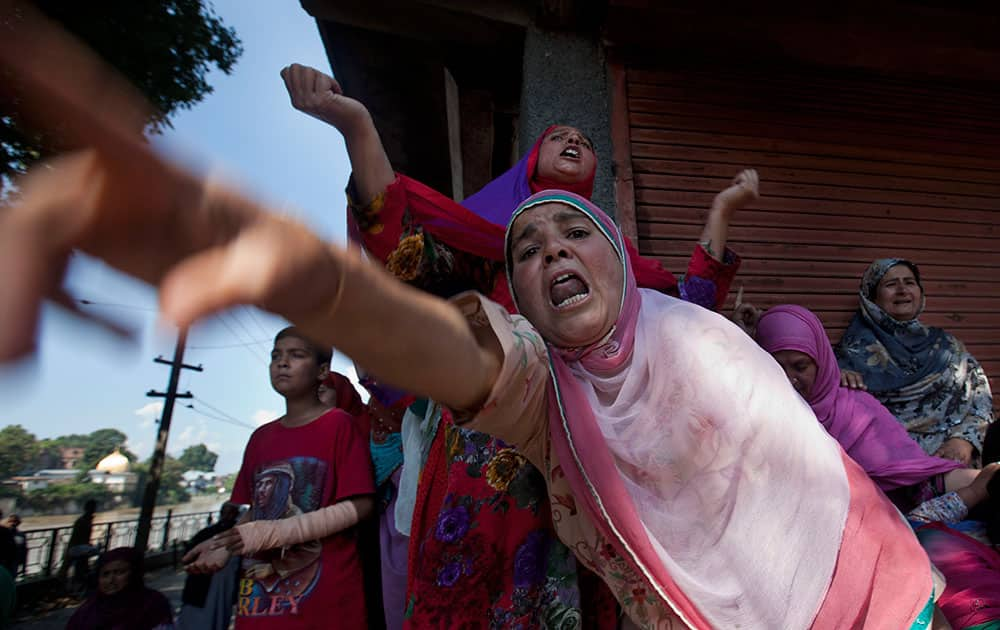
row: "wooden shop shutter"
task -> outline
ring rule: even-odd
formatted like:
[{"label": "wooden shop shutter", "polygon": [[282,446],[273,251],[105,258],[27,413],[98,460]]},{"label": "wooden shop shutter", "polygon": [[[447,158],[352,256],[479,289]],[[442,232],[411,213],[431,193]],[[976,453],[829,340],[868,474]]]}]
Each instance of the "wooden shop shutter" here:
[{"label": "wooden shop shutter", "polygon": [[741,284],[745,287],[744,299],[763,307],[789,302],[805,305],[819,314],[833,340],[838,340],[856,307],[860,277],[872,259],[891,256],[910,258],[920,266],[928,301],[923,322],[948,329],[966,343],[991,377],[995,404],[1000,401],[1000,333],[996,328],[1000,306],[1000,99],[995,88],[954,85],[846,74],[742,71],[645,69],[634,65],[625,74],[627,112],[615,111],[616,118],[627,117],[634,190],[635,223],[641,252],[661,258],[671,271],[683,273],[713,197],[743,167],[757,167],[762,180],[762,199],[736,215],[729,234],[730,244],[744,259],[729,298],[729,309]]}]

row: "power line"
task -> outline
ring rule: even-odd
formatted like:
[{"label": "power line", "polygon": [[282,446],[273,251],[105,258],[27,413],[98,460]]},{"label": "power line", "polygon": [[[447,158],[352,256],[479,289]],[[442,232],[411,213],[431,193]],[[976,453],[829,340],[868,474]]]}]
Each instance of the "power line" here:
[{"label": "power line", "polygon": [[[229,311],[225,314],[233,319],[246,336],[246,340],[247,339],[253,340],[254,336],[240,318],[236,316],[236,311]],[[242,342],[244,337],[238,335],[238,340]],[[265,365],[268,361],[264,361]]]},{"label": "power line", "polygon": [[244,428],[253,430],[257,427],[242,422],[234,421],[220,416],[216,416],[203,411],[193,406],[193,404],[187,404],[185,407],[205,417],[218,421]]},{"label": "power line", "polygon": [[229,349],[243,347],[267,344],[271,344],[271,339],[267,339],[253,340],[253,341],[242,343],[210,345],[187,345],[188,349],[197,350]]},{"label": "power line", "polygon": [[156,312],[157,308],[144,307],[126,304],[104,302],[100,302],[86,299],[77,299],[76,301],[81,304],[88,306],[111,308],[119,308],[131,310],[136,310],[150,312]]},{"label": "power line", "polygon": [[251,319],[256,325],[263,335],[268,336],[269,334],[268,332],[260,322],[254,313],[254,309],[247,305],[241,305],[244,310],[249,314]]},{"label": "power line", "polygon": [[240,420],[234,416],[212,405],[200,397],[195,396],[194,399],[216,413],[227,418],[231,421],[250,428],[256,428]]},{"label": "power line", "polygon": [[235,309],[226,313],[237,323],[248,339],[253,339],[255,335],[253,335],[242,321],[241,319],[237,317]]},{"label": "power line", "polygon": [[267,364],[260,356],[250,349],[249,345],[246,345],[241,338],[222,316],[220,312],[217,320],[222,323],[237,340],[241,342],[240,347],[244,347],[257,361],[266,366]]}]

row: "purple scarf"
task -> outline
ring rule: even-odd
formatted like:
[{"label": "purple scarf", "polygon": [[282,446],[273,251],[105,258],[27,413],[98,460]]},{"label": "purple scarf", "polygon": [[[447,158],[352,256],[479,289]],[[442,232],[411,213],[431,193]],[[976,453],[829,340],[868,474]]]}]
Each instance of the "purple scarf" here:
[{"label": "purple scarf", "polygon": [[820,320],[808,309],[795,305],[780,305],[770,309],[761,317],[757,330],[757,342],[770,353],[782,350],[800,351],[811,357],[817,365],[817,371],[808,402],[820,422],[841,445],[848,455],[858,463],[883,491],[914,485],[934,475],[963,467],[960,463],[927,455],[892,414],[872,396],[865,392],[840,387],[840,371],[831,345]]},{"label": "purple scarf", "polygon": [[[462,201],[462,205],[481,217],[499,226],[507,226],[511,219],[511,215],[520,203],[532,195],[531,181],[536,167],[540,146],[546,135],[553,129],[554,125],[548,127],[536,141],[530,150],[512,167],[471,196]],[[589,197],[589,193],[583,196]]]}]

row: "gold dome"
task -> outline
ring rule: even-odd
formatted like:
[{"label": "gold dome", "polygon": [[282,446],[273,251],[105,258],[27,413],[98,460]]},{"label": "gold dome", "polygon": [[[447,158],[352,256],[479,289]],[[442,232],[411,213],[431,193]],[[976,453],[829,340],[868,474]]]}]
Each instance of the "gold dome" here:
[{"label": "gold dome", "polygon": [[119,452],[119,448],[115,448],[114,452],[100,460],[96,467],[97,471],[106,473],[117,474],[127,472],[129,468],[129,462],[127,458]]}]

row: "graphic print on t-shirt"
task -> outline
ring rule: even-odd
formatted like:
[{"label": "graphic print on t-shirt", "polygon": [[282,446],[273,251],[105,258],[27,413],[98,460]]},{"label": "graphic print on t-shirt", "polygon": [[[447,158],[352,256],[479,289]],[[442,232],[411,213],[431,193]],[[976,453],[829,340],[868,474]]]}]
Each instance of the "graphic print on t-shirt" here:
[{"label": "graphic print on t-shirt", "polygon": [[[253,617],[264,616],[297,615],[302,602],[306,599],[320,579],[322,542],[317,540],[286,547],[268,550],[243,560],[237,605],[237,615]],[[320,508],[328,465],[324,460],[310,457],[295,457],[266,463],[254,472],[252,507],[253,520],[273,520],[291,517]]]}]

